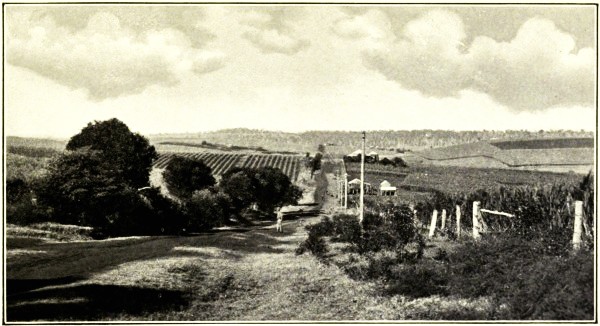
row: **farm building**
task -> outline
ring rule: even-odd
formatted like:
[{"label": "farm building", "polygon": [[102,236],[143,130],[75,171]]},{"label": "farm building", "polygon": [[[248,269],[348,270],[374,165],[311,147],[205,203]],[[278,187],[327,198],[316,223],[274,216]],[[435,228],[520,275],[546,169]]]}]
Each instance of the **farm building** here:
[{"label": "farm building", "polygon": [[379,194],[382,196],[395,196],[397,188],[396,187],[391,185],[387,180],[385,180],[380,183],[379,192]]},{"label": "farm building", "polygon": [[485,141],[432,149],[414,153],[415,157],[419,159],[419,163],[443,166],[455,166],[485,168],[500,168],[557,172],[571,172],[584,174],[593,169],[594,161],[594,138],[563,138],[561,139],[545,139],[502,141]]},{"label": "farm building", "polygon": [[[362,150],[357,150],[353,152],[343,157],[345,161],[356,162],[360,162],[361,157],[362,153]],[[373,151],[372,151],[365,156],[365,162],[372,163],[377,162],[379,159],[379,154]]]},{"label": "farm building", "polygon": [[371,151],[373,152],[368,153],[366,157],[365,158],[366,160],[369,159],[375,162],[379,161],[379,154],[377,152]]},{"label": "farm building", "polygon": [[[348,182],[348,194],[359,194],[360,192],[360,188],[361,180],[357,178]],[[371,184],[364,182],[365,193],[370,193],[371,189]]]}]

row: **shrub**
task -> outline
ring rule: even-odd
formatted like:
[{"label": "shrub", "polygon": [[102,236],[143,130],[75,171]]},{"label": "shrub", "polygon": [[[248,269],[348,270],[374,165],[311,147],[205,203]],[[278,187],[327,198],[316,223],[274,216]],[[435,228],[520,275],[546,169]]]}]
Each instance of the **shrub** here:
[{"label": "shrub", "polygon": [[332,241],[344,242],[355,243],[359,242],[362,234],[361,226],[356,216],[350,215],[339,214],[334,216],[332,221],[333,225],[333,236]]},{"label": "shrub", "polygon": [[183,200],[189,199],[194,191],[201,190],[213,186],[216,182],[211,173],[213,171],[203,161],[179,156],[174,156],[171,160],[163,173],[164,179],[167,185],[169,192],[175,196]]},{"label": "shrub", "polygon": [[13,178],[6,181],[6,203],[10,204],[19,202],[23,200],[30,199],[30,195],[31,191],[30,187],[23,179],[19,178]]},{"label": "shrub", "polygon": [[326,243],[322,237],[318,235],[316,231],[311,231],[317,229],[313,229],[309,231],[307,239],[301,243],[295,251],[296,255],[300,255],[304,253],[308,250],[315,256],[320,259],[325,258],[326,253],[328,252],[328,248]]},{"label": "shrub", "polygon": [[496,318],[505,319],[591,319],[593,315],[593,256],[585,250],[566,256],[557,252],[549,252],[537,241],[532,241],[516,236],[509,235],[496,238],[492,238],[480,243],[468,243],[448,257],[449,265],[449,291],[454,295],[473,298],[483,296],[490,296],[498,302],[498,306],[503,304],[509,308],[497,312]]},{"label": "shrub", "polygon": [[186,204],[187,224],[189,231],[202,231],[207,230],[213,227],[222,225],[229,219],[231,203],[227,195],[219,192],[215,192],[208,189],[197,191],[195,191],[190,199]]},{"label": "shrub", "polygon": [[162,195],[159,188],[152,187],[143,191],[142,198],[149,207],[150,211],[148,216],[143,217],[142,223],[146,225],[146,230],[147,234],[178,234],[181,230],[187,226],[187,221],[183,209],[180,204]]},{"label": "shrub", "polygon": [[50,220],[51,218],[50,212],[45,207],[34,204],[29,198],[13,203],[7,203],[6,208],[6,213],[7,223],[11,223],[19,225],[27,225],[32,223],[36,223]]},{"label": "shrub", "polygon": [[332,236],[334,232],[334,224],[331,219],[327,216],[323,216],[320,221],[321,222],[310,225],[305,226],[305,231],[306,229],[309,233],[313,233],[316,235],[320,237],[327,236]]}]

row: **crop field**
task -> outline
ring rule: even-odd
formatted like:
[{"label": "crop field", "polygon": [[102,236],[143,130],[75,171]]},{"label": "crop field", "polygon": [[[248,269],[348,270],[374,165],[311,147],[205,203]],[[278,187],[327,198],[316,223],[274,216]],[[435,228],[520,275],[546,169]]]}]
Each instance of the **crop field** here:
[{"label": "crop field", "polygon": [[538,139],[522,140],[500,141],[489,142],[494,146],[504,150],[517,149],[540,149],[563,148],[594,148],[594,138],[557,138],[555,139]]},{"label": "crop field", "polygon": [[202,152],[198,153],[159,153],[159,157],[154,163],[155,168],[163,169],[167,167],[172,157],[176,155],[194,159],[201,160],[211,168],[214,176],[222,175],[234,167],[246,167],[250,168],[273,167],[281,169],[283,173],[287,175],[292,181],[296,180],[302,167],[301,156],[293,155],[272,155],[250,154],[235,154],[225,153]]},{"label": "crop field", "polygon": [[552,139],[531,139],[504,141],[483,141],[446,147],[429,149],[419,152],[415,152],[412,158],[417,159],[418,164],[428,164],[442,166],[452,166],[536,170],[558,172],[574,172],[582,174],[587,173],[594,163],[594,138],[554,138]]},{"label": "crop field", "polygon": [[[500,169],[467,168],[463,167],[426,165],[403,168],[398,168],[373,164],[365,164],[365,181],[376,187],[384,180],[388,181],[394,186],[407,190],[421,192],[436,190],[448,193],[453,193],[483,189],[495,189],[499,187],[548,185],[557,184],[576,184],[581,180],[581,176],[575,174]],[[346,170],[349,175],[348,180],[360,177],[360,163],[346,163]]]}]

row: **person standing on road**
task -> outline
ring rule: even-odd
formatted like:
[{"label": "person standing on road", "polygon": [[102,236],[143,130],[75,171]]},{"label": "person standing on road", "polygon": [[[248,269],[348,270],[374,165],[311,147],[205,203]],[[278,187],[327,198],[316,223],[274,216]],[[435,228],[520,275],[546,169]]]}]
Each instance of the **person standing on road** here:
[{"label": "person standing on road", "polygon": [[282,230],[282,226],[283,214],[280,207],[279,209],[278,207],[277,212],[277,232],[283,232]]}]

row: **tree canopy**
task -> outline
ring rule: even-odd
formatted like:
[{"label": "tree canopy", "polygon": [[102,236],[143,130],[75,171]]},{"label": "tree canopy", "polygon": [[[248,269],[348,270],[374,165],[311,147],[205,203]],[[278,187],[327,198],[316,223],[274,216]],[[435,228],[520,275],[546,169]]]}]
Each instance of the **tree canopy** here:
[{"label": "tree canopy", "polygon": [[259,168],[236,168],[223,175],[223,177],[219,185],[220,189],[230,197],[234,206],[239,210],[249,206],[253,203],[256,203],[259,209],[265,212],[271,212],[275,207],[290,204],[295,204],[302,194],[302,191],[296,186],[292,184],[288,176],[283,173],[280,169],[271,167],[263,167]]},{"label": "tree canopy", "polygon": [[203,161],[179,156],[175,156],[171,160],[163,173],[163,176],[168,188],[169,192],[180,199],[189,199],[194,191],[205,189],[214,185],[216,181],[212,175],[212,171],[210,167],[206,165]]},{"label": "tree canopy", "polygon": [[112,169],[117,170],[126,183],[136,188],[147,186],[149,183],[149,173],[152,167],[152,161],[158,157],[154,146],[151,146],[146,138],[137,133],[131,132],[125,123],[115,118],[104,121],[97,121],[90,123],[77,134],[72,137],[67,144],[66,149],[71,151],[85,148],[96,151],[100,159],[108,161],[112,165]]}]

